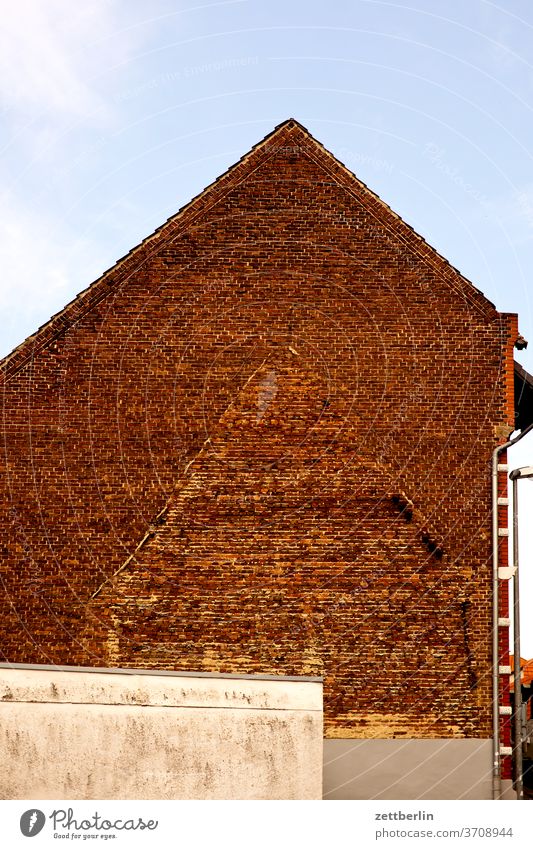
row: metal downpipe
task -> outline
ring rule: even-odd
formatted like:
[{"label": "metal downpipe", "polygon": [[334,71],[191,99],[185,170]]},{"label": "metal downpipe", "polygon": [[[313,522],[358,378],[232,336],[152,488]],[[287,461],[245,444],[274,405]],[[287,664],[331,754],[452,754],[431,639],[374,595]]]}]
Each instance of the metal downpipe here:
[{"label": "metal downpipe", "polygon": [[522,727],[522,700],[520,654],[520,607],[519,584],[519,559],[518,536],[518,479],[513,476],[513,563],[515,570],[513,581],[514,638],[514,739],[515,787],[518,800],[523,800],[524,796],[523,787]]},{"label": "metal downpipe", "polygon": [[495,448],[492,454],[492,686],[493,730],[493,799],[501,799],[500,739],[499,690],[499,595],[498,560],[499,548],[498,525],[498,460],[501,453],[518,442],[533,429],[533,422],[513,438]]}]

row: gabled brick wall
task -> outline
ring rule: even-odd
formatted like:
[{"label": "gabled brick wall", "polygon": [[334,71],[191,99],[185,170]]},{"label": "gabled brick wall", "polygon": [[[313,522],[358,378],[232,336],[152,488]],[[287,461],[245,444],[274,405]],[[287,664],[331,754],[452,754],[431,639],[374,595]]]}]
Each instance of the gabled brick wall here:
[{"label": "gabled brick wall", "polygon": [[3,653],[11,661],[325,675],[326,733],[330,736],[490,736],[490,455],[512,426],[512,348],[517,334],[516,317],[499,314],[491,303],[292,120],[275,132],[8,358],[3,369],[2,517]]}]

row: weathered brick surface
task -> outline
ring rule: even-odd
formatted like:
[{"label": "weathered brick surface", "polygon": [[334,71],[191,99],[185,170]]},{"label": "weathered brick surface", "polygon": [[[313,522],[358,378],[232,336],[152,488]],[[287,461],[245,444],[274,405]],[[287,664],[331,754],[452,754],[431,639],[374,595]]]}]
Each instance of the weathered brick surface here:
[{"label": "weathered brick surface", "polygon": [[3,653],[11,661],[325,675],[326,733],[331,736],[490,736],[490,455],[512,423],[512,349],[517,332],[515,317],[502,314],[296,124],[283,125],[194,202],[127,257],[3,363],[2,515]]}]

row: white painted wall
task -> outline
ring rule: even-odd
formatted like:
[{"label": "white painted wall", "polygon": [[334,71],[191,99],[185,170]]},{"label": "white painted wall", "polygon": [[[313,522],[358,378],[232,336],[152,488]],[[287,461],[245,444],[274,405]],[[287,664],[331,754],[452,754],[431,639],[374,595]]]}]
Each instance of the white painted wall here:
[{"label": "white painted wall", "polygon": [[239,678],[41,669],[29,668],[0,668],[0,799],[319,799],[322,794],[322,685],[318,681],[243,677]]}]

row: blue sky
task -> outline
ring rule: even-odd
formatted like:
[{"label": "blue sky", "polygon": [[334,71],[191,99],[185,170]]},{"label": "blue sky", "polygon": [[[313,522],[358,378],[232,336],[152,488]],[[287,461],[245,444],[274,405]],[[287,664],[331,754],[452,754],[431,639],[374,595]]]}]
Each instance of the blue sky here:
[{"label": "blue sky", "polygon": [[[295,117],[504,311],[519,312],[521,333],[532,342],[529,350],[516,354],[525,367],[533,372],[533,314],[530,295],[533,270],[533,7],[528,0],[449,0],[292,2],[236,0],[230,2],[103,0],[75,4],[66,0],[20,0],[3,8],[0,36],[0,176],[1,332],[0,355],[6,354],[286,117]],[[517,462],[533,462],[533,442],[526,443]],[[525,634],[527,654],[533,655],[533,630]]]}]

